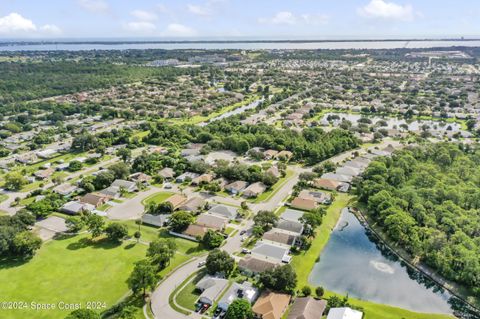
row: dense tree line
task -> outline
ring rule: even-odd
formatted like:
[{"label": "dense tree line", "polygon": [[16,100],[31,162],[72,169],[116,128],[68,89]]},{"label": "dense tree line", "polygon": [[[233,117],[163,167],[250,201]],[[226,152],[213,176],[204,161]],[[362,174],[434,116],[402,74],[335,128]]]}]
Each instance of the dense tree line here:
[{"label": "dense tree line", "polygon": [[0,216],[0,257],[4,257],[8,256],[12,257],[29,258],[33,256],[36,250],[40,248],[41,244],[41,239],[30,231],[29,228],[35,224],[35,216],[24,210],[22,210],[13,216]]},{"label": "dense tree line", "polygon": [[359,142],[351,132],[339,129],[326,132],[319,128],[307,128],[300,132],[289,129],[280,130],[264,124],[250,125],[242,125],[238,117],[234,117],[214,122],[204,127],[189,125],[181,127],[164,123],[158,123],[150,126],[150,133],[144,140],[149,143],[161,145],[183,144],[189,142],[206,143],[209,150],[227,149],[242,154],[254,147],[261,147],[267,149],[292,151],[294,160],[304,161],[308,164],[314,164],[339,153],[357,147]]},{"label": "dense tree line", "polygon": [[440,144],[418,147],[398,152],[391,158],[385,157],[371,163],[358,185],[359,200],[368,205],[368,214],[381,226],[392,240],[398,243],[414,256],[418,257],[445,277],[474,288],[476,294],[480,296],[480,231],[480,149],[446,143]]}]

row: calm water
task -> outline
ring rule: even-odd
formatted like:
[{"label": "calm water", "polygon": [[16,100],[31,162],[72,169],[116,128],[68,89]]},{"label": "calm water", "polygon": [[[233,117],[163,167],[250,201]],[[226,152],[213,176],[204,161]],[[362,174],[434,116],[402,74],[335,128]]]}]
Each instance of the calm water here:
[{"label": "calm water", "polygon": [[344,209],[339,222],[321,256],[310,275],[309,282],[316,286],[321,285],[329,290],[365,300],[396,306],[418,312],[437,313],[452,313],[448,300],[450,296],[446,292],[434,291],[435,285],[427,280],[422,283],[418,283],[419,276],[392,258],[385,257],[373,242],[369,239],[364,228],[353,214]]},{"label": "calm water", "polygon": [[329,115],[336,115],[340,117],[340,120],[335,120],[334,123],[340,123],[342,119],[346,119],[355,124],[356,124],[360,118],[366,117],[372,120],[372,124],[373,124],[381,120],[387,122],[387,129],[401,129],[400,125],[407,125],[409,131],[420,131],[423,125],[428,125],[432,130],[442,132],[446,131],[449,126],[451,131],[456,132],[461,130],[461,125],[455,122],[449,123],[437,121],[417,120],[407,122],[407,120],[388,117],[364,116],[359,114],[337,113],[326,113],[322,119],[326,121]]},{"label": "calm water", "polygon": [[215,121],[227,118],[234,115],[240,114],[250,109],[256,108],[260,103],[263,99],[264,98],[257,100],[247,105],[242,106],[228,112],[226,112],[218,116],[211,119],[207,122],[205,122],[199,123],[199,126],[205,126],[214,121]]},{"label": "calm water", "polygon": [[0,44],[0,51],[24,51],[47,50],[69,50],[73,51],[88,50],[117,50],[140,49],[234,49],[249,50],[272,49],[375,49],[417,48],[451,47],[455,46],[476,47],[480,47],[480,41],[476,40],[468,41],[442,41],[375,41],[357,42],[353,41],[335,42],[311,42],[291,43],[271,42],[267,43],[263,42],[247,42],[225,43],[156,43],[99,43],[89,44],[71,43],[53,44],[49,43],[41,44],[10,45]]}]

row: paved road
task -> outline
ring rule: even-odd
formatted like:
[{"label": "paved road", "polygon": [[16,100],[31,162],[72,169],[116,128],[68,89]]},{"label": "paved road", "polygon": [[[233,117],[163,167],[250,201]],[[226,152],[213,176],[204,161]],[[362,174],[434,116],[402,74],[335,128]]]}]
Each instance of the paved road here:
[{"label": "paved road", "polygon": [[162,191],[162,188],[151,186],[147,191],[139,192],[135,197],[130,199],[126,199],[123,203],[116,204],[109,209],[106,213],[108,218],[114,220],[130,220],[139,219],[142,215],[144,211],[144,207],[142,201],[149,196],[158,192]]}]

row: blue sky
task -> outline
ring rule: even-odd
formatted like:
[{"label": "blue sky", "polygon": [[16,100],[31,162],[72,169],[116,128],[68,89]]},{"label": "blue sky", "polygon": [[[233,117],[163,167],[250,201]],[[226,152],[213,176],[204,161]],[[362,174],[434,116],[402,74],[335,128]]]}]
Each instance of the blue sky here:
[{"label": "blue sky", "polygon": [[62,38],[148,37],[199,38],[213,37],[310,38],[357,38],[402,37],[475,36],[480,35],[480,0],[474,0],[162,0],[0,0],[0,38]]}]

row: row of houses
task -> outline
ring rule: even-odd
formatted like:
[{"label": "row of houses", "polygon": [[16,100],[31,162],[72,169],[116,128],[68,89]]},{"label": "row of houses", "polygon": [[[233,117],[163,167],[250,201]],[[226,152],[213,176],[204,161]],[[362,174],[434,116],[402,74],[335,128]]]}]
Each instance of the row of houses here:
[{"label": "row of houses", "polygon": [[361,175],[373,159],[380,156],[389,156],[396,150],[390,145],[381,150],[373,148],[366,153],[351,160],[347,161],[337,168],[335,172],[324,173],[320,178],[314,179],[312,182],[312,186],[316,188],[329,190],[333,191],[348,192],[351,186],[353,179]]},{"label": "row of houses", "polygon": [[302,211],[291,209],[287,209],[281,216],[275,227],[265,233],[260,241],[259,240],[248,255],[239,261],[238,265],[240,270],[245,273],[250,275],[260,273],[291,261],[290,251],[291,247],[298,244],[298,240],[304,231],[304,227],[300,220],[304,213]]}]

